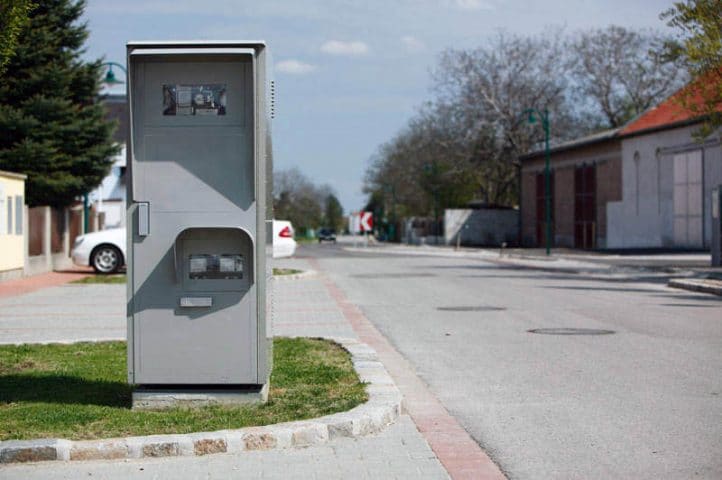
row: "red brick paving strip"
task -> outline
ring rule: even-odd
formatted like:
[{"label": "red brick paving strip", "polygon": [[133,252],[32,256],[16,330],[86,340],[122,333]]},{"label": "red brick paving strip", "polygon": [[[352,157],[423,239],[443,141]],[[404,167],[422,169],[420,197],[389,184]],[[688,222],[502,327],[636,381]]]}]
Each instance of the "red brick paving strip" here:
[{"label": "red brick paving strip", "polygon": [[0,282],[0,297],[4,297],[20,295],[28,293],[45,288],[57,286],[92,275],[92,270],[70,270],[59,272],[51,272],[17,279]]},{"label": "red brick paving strip", "polygon": [[[505,480],[506,478],[499,469],[479,446],[430,391],[414,372],[410,364],[389,342],[364,315],[326,275],[322,274],[321,279],[332,297],[337,303],[361,341],[368,344],[375,349],[381,361],[394,379],[404,398],[404,407],[453,480],[467,479],[484,480]],[[316,271],[322,272],[319,262],[313,258],[306,259]]]}]

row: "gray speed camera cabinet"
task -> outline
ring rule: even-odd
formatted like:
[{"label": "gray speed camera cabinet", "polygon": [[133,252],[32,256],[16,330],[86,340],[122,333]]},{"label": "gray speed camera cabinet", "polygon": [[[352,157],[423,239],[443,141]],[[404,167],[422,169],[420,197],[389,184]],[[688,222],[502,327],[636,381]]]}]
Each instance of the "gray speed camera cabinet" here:
[{"label": "gray speed camera cabinet", "polygon": [[268,284],[271,273],[266,261],[272,235],[270,112],[272,87],[266,73],[267,54],[264,42],[131,42],[127,44],[130,117],[128,203],[127,214],[128,236],[128,382],[148,388],[232,390],[235,386],[261,391],[267,386],[271,365],[271,337],[267,321],[270,311]]}]

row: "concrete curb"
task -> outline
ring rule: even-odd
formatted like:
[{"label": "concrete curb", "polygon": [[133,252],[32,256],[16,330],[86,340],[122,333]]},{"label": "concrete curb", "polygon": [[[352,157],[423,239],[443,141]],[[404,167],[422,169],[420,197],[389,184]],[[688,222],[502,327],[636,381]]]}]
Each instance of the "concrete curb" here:
[{"label": "concrete curb", "polygon": [[257,427],[186,434],[174,434],[78,441],[60,439],[14,440],[0,442],[0,464],[60,460],[65,461],[88,460],[110,460],[136,458],[182,456],[197,456],[219,453],[238,453],[250,451],[306,447],[324,444],[338,437],[357,437],[380,431],[397,420],[402,410],[402,395],[372,347],[351,338],[323,337],[339,344],[350,353],[354,367],[361,381],[367,383],[368,401],[350,410],[314,419]]},{"label": "concrete curb", "polygon": [[273,275],[273,280],[294,280],[306,278],[316,276],[318,273],[314,270],[306,270],[296,274],[282,275]]},{"label": "concrete curb", "polygon": [[671,279],[668,283],[669,287],[704,293],[714,294],[722,297],[722,282],[719,281],[699,279]]}]

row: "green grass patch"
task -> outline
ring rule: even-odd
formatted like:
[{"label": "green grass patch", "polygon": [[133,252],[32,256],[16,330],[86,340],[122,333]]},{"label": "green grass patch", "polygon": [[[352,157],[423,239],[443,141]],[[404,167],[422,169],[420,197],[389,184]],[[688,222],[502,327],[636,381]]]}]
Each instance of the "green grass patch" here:
[{"label": "green grass patch", "polygon": [[290,275],[302,273],[302,270],[295,269],[289,268],[273,268],[273,275],[277,275],[279,276],[286,275]]},{"label": "green grass patch", "polygon": [[113,275],[94,275],[75,280],[70,283],[78,284],[126,284],[126,274],[115,274]]},{"label": "green grass patch", "polygon": [[294,239],[297,243],[302,244],[309,244],[317,242],[317,238],[315,237],[311,237],[311,238],[304,236],[297,236],[299,237],[294,237]]},{"label": "green grass patch", "polygon": [[90,439],[122,436],[207,431],[255,426],[312,418],[350,409],[367,400],[367,395],[354,370],[348,353],[337,344],[324,340],[279,338],[274,340],[274,365],[268,402],[262,405],[214,406],[195,409],[181,408],[159,411],[134,411],[130,409],[132,387],[126,383],[126,346],[124,342],[82,343],[67,345],[40,345],[0,346],[0,440],[44,438]]}]

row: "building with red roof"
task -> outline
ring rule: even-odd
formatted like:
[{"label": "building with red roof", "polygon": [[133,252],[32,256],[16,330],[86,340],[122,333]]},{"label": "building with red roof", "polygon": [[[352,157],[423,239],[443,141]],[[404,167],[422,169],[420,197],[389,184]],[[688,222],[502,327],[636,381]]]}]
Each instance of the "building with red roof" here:
[{"label": "building with red roof", "polygon": [[[672,248],[702,250],[710,247],[712,226],[712,190],[722,184],[722,151],[720,146],[721,128],[700,142],[695,135],[705,118],[702,114],[704,102],[702,92],[708,89],[719,89],[720,75],[710,76],[716,82],[689,85],[618,129],[610,130],[555,146],[551,153],[552,242],[555,246],[596,249]],[[521,241],[525,246],[544,246],[545,214],[544,150],[521,156]]]}]

